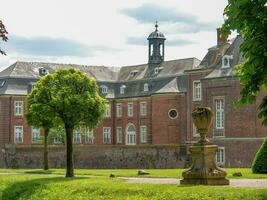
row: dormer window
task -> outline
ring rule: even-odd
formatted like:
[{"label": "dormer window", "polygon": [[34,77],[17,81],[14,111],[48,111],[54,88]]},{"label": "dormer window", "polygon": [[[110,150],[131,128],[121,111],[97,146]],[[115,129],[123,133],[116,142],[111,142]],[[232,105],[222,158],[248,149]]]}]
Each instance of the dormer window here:
[{"label": "dormer window", "polygon": [[48,74],[49,73],[47,69],[43,67],[40,67],[39,70],[39,74],[40,76],[44,76]]},{"label": "dormer window", "polygon": [[222,58],[222,68],[229,68],[231,66],[230,63],[231,59],[233,59],[233,56],[231,55],[224,55]]},{"label": "dormer window", "polygon": [[104,85],[102,85],[101,88],[101,93],[103,94],[107,94],[108,92],[108,87]]},{"label": "dormer window", "polygon": [[157,66],[154,70],[154,74],[158,74],[159,72],[159,68]]},{"label": "dormer window", "polygon": [[0,83],[0,88],[4,86],[6,82],[6,80],[1,80]]},{"label": "dormer window", "polygon": [[133,70],[132,72],[131,70],[129,77],[131,78],[137,75],[138,71],[137,70]]},{"label": "dormer window", "polygon": [[120,94],[124,94],[125,92],[125,90],[126,86],[124,85],[123,84],[120,88]]},{"label": "dormer window", "polygon": [[144,86],[144,92],[148,92],[149,91],[149,87],[148,83],[145,83]]}]

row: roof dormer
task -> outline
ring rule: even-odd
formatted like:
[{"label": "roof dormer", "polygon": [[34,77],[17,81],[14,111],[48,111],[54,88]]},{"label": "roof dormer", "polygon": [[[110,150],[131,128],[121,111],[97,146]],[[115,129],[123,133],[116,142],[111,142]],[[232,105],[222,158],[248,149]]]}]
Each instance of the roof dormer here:
[{"label": "roof dormer", "polygon": [[48,74],[49,72],[46,68],[42,67],[40,67],[39,70],[39,74],[40,76],[44,76]]},{"label": "roof dormer", "polygon": [[222,68],[227,68],[231,67],[231,60],[233,59],[233,55],[224,55],[222,58]]}]

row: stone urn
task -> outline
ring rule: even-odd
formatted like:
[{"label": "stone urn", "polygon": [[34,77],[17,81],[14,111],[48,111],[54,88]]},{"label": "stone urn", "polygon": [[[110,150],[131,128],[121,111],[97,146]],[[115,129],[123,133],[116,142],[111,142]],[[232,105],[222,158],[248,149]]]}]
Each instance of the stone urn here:
[{"label": "stone urn", "polygon": [[211,124],[213,116],[213,114],[211,110],[211,108],[207,107],[197,107],[193,110],[192,115],[193,123],[194,123],[198,133],[200,134],[200,139],[198,142],[198,144],[208,144],[210,143],[208,139],[207,138],[207,134]]}]

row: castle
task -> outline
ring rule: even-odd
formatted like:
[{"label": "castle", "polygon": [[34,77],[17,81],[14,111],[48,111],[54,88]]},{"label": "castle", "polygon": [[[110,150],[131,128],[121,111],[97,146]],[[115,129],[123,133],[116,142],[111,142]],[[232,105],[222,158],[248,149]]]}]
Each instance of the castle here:
[{"label": "castle", "polygon": [[[0,167],[42,167],[42,145],[40,141],[42,130],[28,126],[24,114],[27,106],[26,97],[31,90],[37,80],[49,73],[53,73],[60,67],[68,68],[72,67],[80,69],[90,77],[96,80],[99,86],[99,94],[108,100],[108,108],[99,126],[92,130],[87,130],[85,135],[80,134],[78,129],[74,131],[74,142],[75,146],[74,157],[76,167],[84,168],[136,168],[143,167],[168,168],[183,167],[187,161],[188,155],[188,146],[198,140],[198,135],[191,119],[191,112],[195,106],[206,106],[211,107],[214,113],[214,120],[209,135],[212,141],[218,145],[218,149],[216,159],[219,165],[230,167],[245,167],[250,166],[256,152],[266,135],[266,130],[257,117],[257,104],[247,105],[237,109],[233,107],[233,101],[238,99],[241,86],[239,79],[233,72],[234,67],[241,62],[243,58],[240,54],[241,37],[239,36],[229,41],[221,37],[218,29],[217,34],[217,44],[210,48],[202,60],[193,57],[183,59],[164,61],[165,47],[165,35],[158,30],[157,23],[154,30],[148,37],[148,63],[139,65],[118,67],[93,66],[34,62],[17,62],[0,72]],[[64,145],[59,138],[54,138],[50,143],[50,151],[49,160],[52,167],[64,167]]]}]

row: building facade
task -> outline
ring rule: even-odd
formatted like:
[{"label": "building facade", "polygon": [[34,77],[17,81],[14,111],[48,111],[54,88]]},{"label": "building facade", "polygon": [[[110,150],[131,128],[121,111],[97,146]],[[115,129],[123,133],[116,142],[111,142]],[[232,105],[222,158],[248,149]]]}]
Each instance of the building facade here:
[{"label": "building facade", "polygon": [[[107,110],[101,123],[93,130],[86,129],[83,135],[78,127],[74,132],[74,142],[76,151],[75,158],[78,167],[103,168],[153,167],[158,168],[166,168],[183,167],[188,161],[188,146],[200,138],[191,120],[191,112],[197,106],[210,106],[214,113],[214,120],[209,134],[212,141],[219,146],[216,159],[220,165],[230,167],[245,167],[250,166],[256,151],[266,136],[266,128],[262,127],[261,123],[257,116],[257,104],[249,105],[237,109],[233,107],[233,102],[239,98],[240,86],[239,78],[233,72],[235,66],[242,61],[239,49],[243,39],[239,36],[229,41],[224,39],[217,32],[217,44],[210,48],[203,59],[192,58],[164,61],[165,37],[158,29],[156,24],[155,29],[148,37],[148,63],[134,66],[126,66],[114,68],[101,66],[93,66],[32,62],[17,62],[4,70],[0,74],[0,145],[1,151],[0,162],[1,167],[40,167],[42,158],[42,145],[39,141],[43,130],[28,126],[24,115],[27,107],[26,97],[38,79],[61,68],[78,68],[97,81],[99,88],[99,94],[108,100]],[[55,138],[50,141],[50,160],[51,165],[57,167],[64,167],[64,144],[60,138]]]}]

